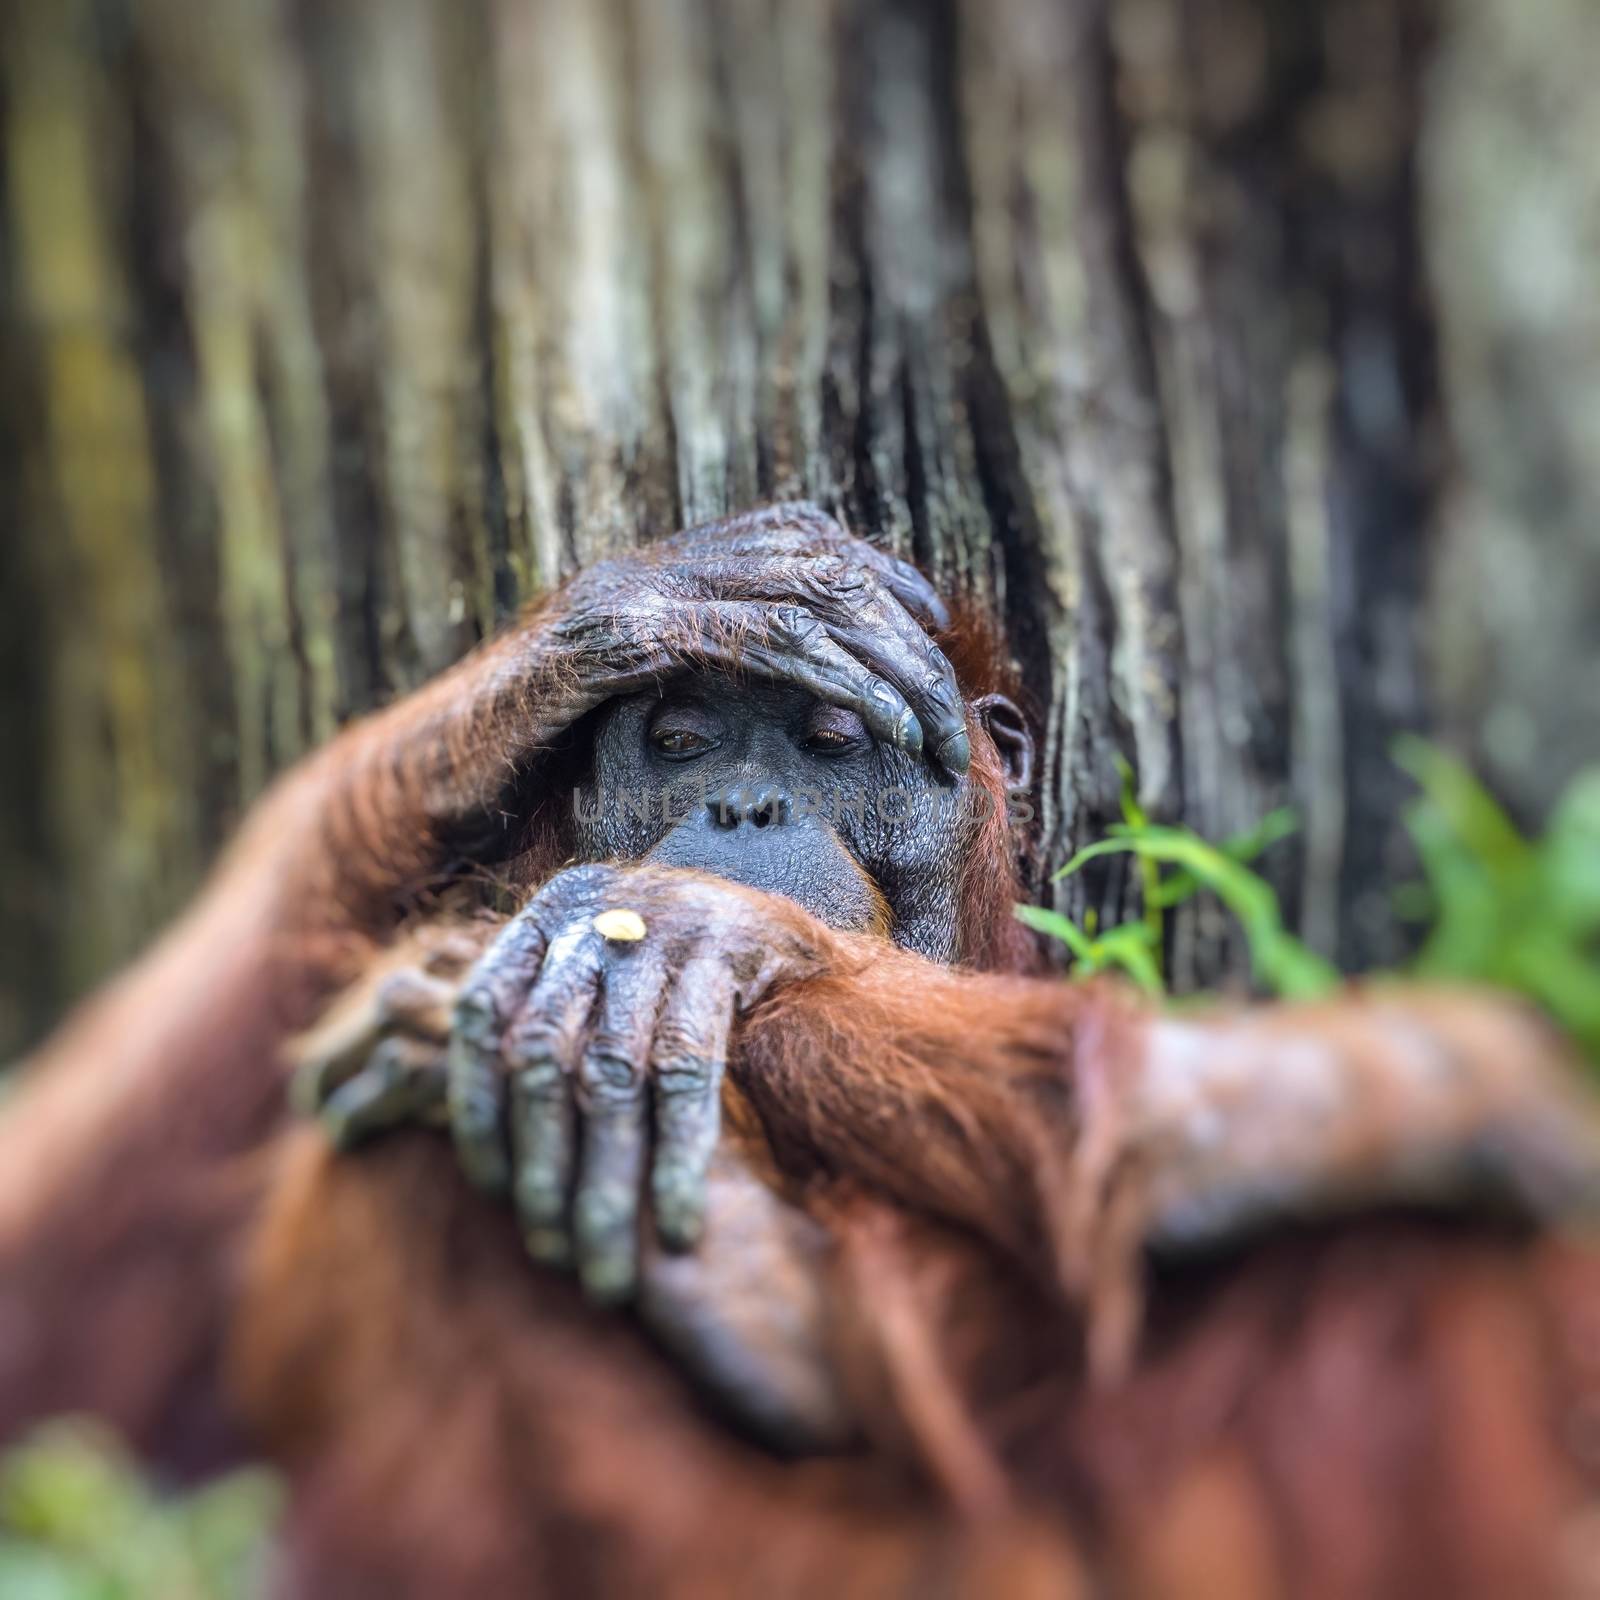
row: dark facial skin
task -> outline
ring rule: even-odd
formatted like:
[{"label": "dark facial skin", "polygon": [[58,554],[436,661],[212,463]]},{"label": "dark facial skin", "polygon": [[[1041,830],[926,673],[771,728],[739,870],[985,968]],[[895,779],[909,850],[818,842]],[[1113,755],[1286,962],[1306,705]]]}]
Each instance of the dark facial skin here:
[{"label": "dark facial skin", "polygon": [[956,958],[956,888],[963,838],[970,826],[974,790],[939,778],[927,761],[875,741],[855,712],[821,702],[799,688],[701,674],[659,696],[644,693],[616,702],[601,715],[591,773],[573,799],[581,859],[644,862],[695,869],[790,898],[831,926],[854,930],[881,928],[904,947],[943,963]]}]

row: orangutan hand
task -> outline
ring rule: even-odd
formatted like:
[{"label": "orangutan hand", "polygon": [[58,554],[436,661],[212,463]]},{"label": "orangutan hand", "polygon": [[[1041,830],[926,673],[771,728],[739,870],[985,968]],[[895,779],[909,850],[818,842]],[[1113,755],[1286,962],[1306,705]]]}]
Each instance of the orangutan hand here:
[{"label": "orangutan hand", "polygon": [[530,1254],[551,1265],[574,1259],[588,1292],[606,1301],[627,1298],[635,1289],[646,1165],[656,1233],[668,1249],[685,1250],[700,1238],[706,1175],[719,1134],[721,1089],[733,1020],[782,981],[820,971],[830,939],[823,927],[788,900],[676,868],[590,866],[570,868],[549,881],[504,928],[454,988],[436,973],[402,973],[384,979],[385,1037],[346,1038],[335,1028],[302,1071],[299,1092],[343,1145],[399,1122],[448,1119],[466,1174],[490,1193],[510,1189]]},{"label": "orangutan hand", "polygon": [[[423,927],[364,977],[297,1047],[296,1101],[345,1149],[398,1125],[450,1123],[453,1103],[474,1111],[456,1130],[476,1171],[492,1169],[514,1154],[520,1219],[536,1256],[553,1265],[566,1259],[579,1100],[590,1104],[586,1144],[614,1180],[627,1167],[626,1197],[597,1185],[599,1212],[621,1209],[613,1228],[578,1232],[579,1258],[591,1287],[605,1299],[621,1291],[608,1249],[627,1256],[640,1320],[686,1373],[742,1428],[785,1454],[839,1449],[851,1441],[857,1424],[837,1377],[828,1291],[828,1239],[818,1224],[782,1199],[769,1163],[731,1133],[718,1138],[718,1097],[730,1012],[809,960],[802,944],[755,927],[764,896],[687,874],[585,867],[560,875],[517,920]],[[644,1130],[653,1095],[656,1126],[655,1194],[676,1248],[668,1248],[649,1217],[636,1217]],[[605,941],[592,924],[614,891],[649,922],[656,943]],[[601,1054],[601,1020],[643,1039],[639,1071]],[[604,975],[611,1003],[573,1034],[561,1022],[586,1008]],[[653,1039],[642,1037],[655,1014],[653,995],[663,1000]]]},{"label": "orangutan hand", "polygon": [[696,528],[586,569],[560,590],[533,637],[541,717],[565,726],[606,700],[654,685],[688,663],[793,683],[824,702],[854,711],[877,739],[914,755],[923,752],[954,778],[966,772],[970,757],[962,698],[950,663],[928,635],[950,621],[942,601],[916,569],[847,534],[832,518],[809,505],[780,506]]}]

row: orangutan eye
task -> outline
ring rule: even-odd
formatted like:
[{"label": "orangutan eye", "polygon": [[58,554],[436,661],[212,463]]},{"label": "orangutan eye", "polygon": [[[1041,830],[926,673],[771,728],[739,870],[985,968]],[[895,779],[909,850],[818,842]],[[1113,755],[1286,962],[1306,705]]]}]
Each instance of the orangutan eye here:
[{"label": "orangutan eye", "polygon": [[713,747],[713,741],[694,731],[683,729],[664,729],[651,734],[650,743],[657,753],[672,758],[682,759],[697,755]]},{"label": "orangutan eye", "polygon": [[841,755],[863,748],[871,743],[871,737],[859,716],[843,708],[818,703],[814,705],[801,732],[800,746],[810,754],[825,757]]}]

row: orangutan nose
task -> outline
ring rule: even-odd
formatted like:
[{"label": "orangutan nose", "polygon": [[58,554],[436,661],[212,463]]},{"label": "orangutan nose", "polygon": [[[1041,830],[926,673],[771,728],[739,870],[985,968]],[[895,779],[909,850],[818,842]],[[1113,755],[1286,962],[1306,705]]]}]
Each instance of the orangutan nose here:
[{"label": "orangutan nose", "polygon": [[793,807],[789,795],[776,787],[769,786],[757,789],[735,789],[706,797],[706,805],[715,827],[725,830],[733,830],[743,824],[759,829],[786,823],[792,819]]},{"label": "orangutan nose", "polygon": [[801,803],[802,790],[789,788],[769,776],[745,783],[733,782],[682,817],[646,854],[651,863],[705,873],[792,900],[832,927],[862,931],[878,927],[882,897],[818,807]]}]

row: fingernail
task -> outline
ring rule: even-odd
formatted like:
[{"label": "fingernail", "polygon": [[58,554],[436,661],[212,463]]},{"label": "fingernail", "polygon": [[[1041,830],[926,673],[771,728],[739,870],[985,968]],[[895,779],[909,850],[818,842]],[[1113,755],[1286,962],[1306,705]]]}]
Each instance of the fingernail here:
[{"label": "fingernail", "polygon": [[958,775],[966,772],[970,764],[970,743],[967,733],[963,730],[949,736],[938,748],[937,759],[946,769]]},{"label": "fingernail", "polygon": [[913,756],[920,754],[923,748],[924,738],[921,724],[909,707],[901,716],[897,728],[897,742]]},{"label": "fingernail", "polygon": [[635,1284],[632,1257],[624,1252],[590,1257],[580,1263],[580,1278],[586,1294],[597,1303],[611,1305],[625,1301],[631,1294]]},{"label": "fingernail", "polygon": [[658,1219],[658,1234],[661,1244],[671,1253],[680,1254],[692,1251],[699,1245],[703,1236],[703,1219],[698,1213],[686,1214],[676,1217]]},{"label": "fingernail", "polygon": [[693,1200],[686,1197],[657,1202],[656,1210],[656,1227],[659,1240],[668,1249],[674,1252],[688,1251],[697,1245],[703,1232],[703,1212],[701,1206]]},{"label": "fingernail", "polygon": [[510,1185],[510,1166],[505,1157],[496,1152],[480,1151],[458,1146],[459,1164],[470,1182],[481,1191],[493,1195],[503,1194]]},{"label": "fingernail", "polygon": [[540,1264],[552,1267],[568,1267],[572,1258],[570,1241],[565,1232],[559,1229],[530,1229],[523,1238],[528,1254]]},{"label": "fingernail", "polygon": [[318,1122],[333,1149],[341,1152],[347,1150],[352,1142],[348,1119],[341,1115],[325,1113],[319,1117]]},{"label": "fingernail", "polygon": [[323,1093],[319,1074],[306,1068],[291,1077],[288,1095],[289,1104],[292,1114],[304,1117],[317,1117],[322,1105],[330,1096]]}]

